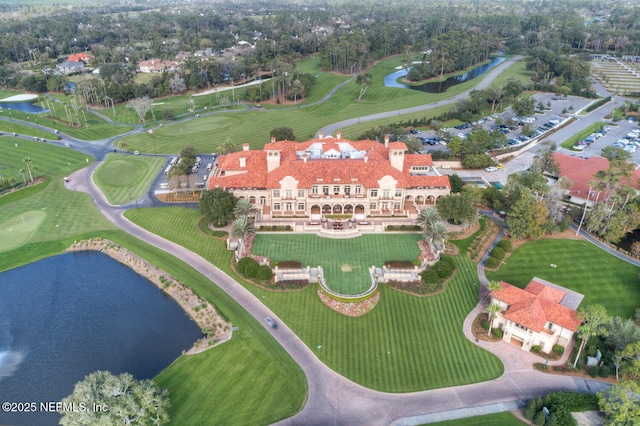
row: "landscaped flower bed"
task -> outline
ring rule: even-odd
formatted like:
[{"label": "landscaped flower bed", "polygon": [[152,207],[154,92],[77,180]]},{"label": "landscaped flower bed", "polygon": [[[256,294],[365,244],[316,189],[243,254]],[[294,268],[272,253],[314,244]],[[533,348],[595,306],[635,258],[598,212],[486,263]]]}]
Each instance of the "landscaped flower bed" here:
[{"label": "landscaped flower bed", "polygon": [[380,292],[378,291],[374,293],[371,297],[363,301],[355,302],[346,302],[338,301],[329,297],[325,292],[320,289],[317,290],[318,296],[325,305],[337,312],[350,317],[359,317],[371,311],[376,306],[380,299]]},{"label": "landscaped flower bed", "polygon": [[423,240],[419,240],[418,243],[419,248],[421,249],[421,253],[418,259],[421,260],[431,261],[435,260],[436,257],[432,250],[430,245],[427,241]]}]

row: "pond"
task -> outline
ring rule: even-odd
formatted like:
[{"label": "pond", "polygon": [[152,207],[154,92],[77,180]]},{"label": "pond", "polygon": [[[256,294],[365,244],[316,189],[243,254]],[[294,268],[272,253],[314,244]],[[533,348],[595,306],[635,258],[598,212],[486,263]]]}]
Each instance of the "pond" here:
[{"label": "pond", "polygon": [[384,79],[384,83],[386,87],[401,88],[424,91],[430,93],[442,93],[452,86],[456,85],[480,76],[501,63],[508,59],[505,57],[494,57],[491,62],[473,69],[461,75],[450,77],[442,81],[432,82],[428,82],[421,85],[410,85],[397,82],[398,79],[406,76],[410,69],[410,68],[400,70],[391,74],[388,74]]},{"label": "pond", "polygon": [[[72,392],[75,383],[96,370],[108,370],[116,374],[128,371],[140,380],[152,378],[164,369],[202,336],[199,327],[186,314],[176,302],[145,278],[106,255],[96,252],[78,252],[56,256],[0,274],[0,387],[3,401],[22,402],[59,401]],[[0,424],[33,425],[57,424],[60,416],[54,413],[6,413],[0,411]]]},{"label": "pond", "polygon": [[0,115],[10,115],[10,111],[19,111],[27,113],[38,114],[49,111],[39,106],[37,106],[30,102],[4,102],[0,101]]}]

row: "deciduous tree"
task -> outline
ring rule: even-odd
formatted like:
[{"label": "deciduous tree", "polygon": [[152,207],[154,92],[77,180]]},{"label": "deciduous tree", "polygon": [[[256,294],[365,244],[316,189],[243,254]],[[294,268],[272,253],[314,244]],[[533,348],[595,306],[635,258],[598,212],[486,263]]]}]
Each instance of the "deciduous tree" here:
[{"label": "deciduous tree", "polygon": [[87,376],[75,385],[73,393],[62,400],[63,403],[78,408],[73,410],[65,410],[61,412],[62,416],[60,420],[60,425],[113,425],[117,424],[134,425],[160,425],[168,423],[169,417],[167,410],[170,404],[168,390],[159,387],[153,380],[138,381],[130,373],[124,373],[116,376],[107,371],[98,371]]},{"label": "deciduous tree", "polygon": [[199,203],[200,210],[209,223],[215,224],[215,226],[220,227],[225,225],[227,221],[233,219],[233,211],[237,201],[236,197],[231,192],[218,188],[214,188],[214,189],[203,192]]},{"label": "deciduous tree", "polygon": [[640,424],[640,404],[638,399],[640,395],[640,383],[633,380],[628,380],[619,383],[599,393],[599,408],[604,413],[607,423],[622,426],[634,426]]},{"label": "deciduous tree", "polygon": [[153,100],[148,97],[149,96],[144,96],[144,97],[132,99],[127,103],[127,107],[134,110],[138,116],[140,121],[145,123],[146,119],[146,115],[148,111],[152,108],[153,104]]}]

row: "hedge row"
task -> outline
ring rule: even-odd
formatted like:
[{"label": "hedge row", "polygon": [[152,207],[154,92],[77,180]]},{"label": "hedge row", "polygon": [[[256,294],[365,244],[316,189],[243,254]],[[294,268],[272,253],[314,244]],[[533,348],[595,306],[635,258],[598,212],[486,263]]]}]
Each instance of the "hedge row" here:
[{"label": "hedge row", "polygon": [[238,272],[242,275],[247,278],[256,278],[260,280],[266,281],[271,280],[273,274],[271,268],[267,265],[259,265],[258,262],[253,259],[248,257],[244,257],[238,261],[236,268]]}]

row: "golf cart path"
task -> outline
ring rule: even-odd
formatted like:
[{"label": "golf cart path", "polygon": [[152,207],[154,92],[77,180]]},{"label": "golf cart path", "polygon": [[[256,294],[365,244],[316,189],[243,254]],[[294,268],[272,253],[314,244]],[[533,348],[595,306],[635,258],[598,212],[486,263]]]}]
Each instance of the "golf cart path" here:
[{"label": "golf cart path", "polygon": [[226,292],[262,325],[264,316],[272,316],[279,324],[277,330],[264,326],[290,355],[304,372],[308,386],[308,398],[302,410],[297,414],[278,423],[282,425],[360,425],[421,424],[432,414],[457,410],[471,416],[486,412],[487,405],[526,400],[553,391],[563,390],[582,392],[597,392],[610,385],[592,380],[545,374],[536,371],[520,360],[528,354],[507,343],[477,343],[499,356],[505,366],[505,373],[499,379],[475,384],[403,394],[384,393],[365,388],[338,374],[323,364],[292,330],[251,293],[223,272],[198,255],[185,248],[149,232],[128,221],[123,215],[124,209],[119,206],[111,206],[92,180],[93,173],[102,162],[96,162],[89,167],[73,173],[66,185],[68,189],[89,193],[98,209],[113,223],[129,234],[175,256],[190,265]]}]

